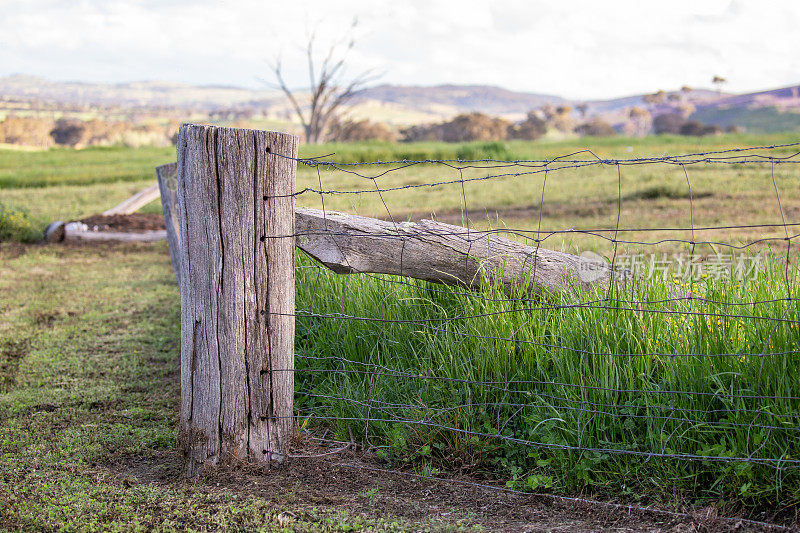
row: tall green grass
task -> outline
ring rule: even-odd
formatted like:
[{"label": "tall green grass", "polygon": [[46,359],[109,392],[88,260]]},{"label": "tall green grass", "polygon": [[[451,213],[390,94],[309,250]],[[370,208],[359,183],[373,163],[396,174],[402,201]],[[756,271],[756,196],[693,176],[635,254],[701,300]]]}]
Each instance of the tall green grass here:
[{"label": "tall green grass", "polygon": [[[344,441],[354,436],[373,445],[386,460],[413,464],[429,473],[436,468],[466,469],[502,477],[514,488],[572,493],[583,491],[633,499],[671,499],[677,494],[697,502],[718,501],[749,509],[799,504],[800,498],[800,439],[800,375],[797,371],[800,310],[795,299],[798,281],[794,273],[787,277],[782,262],[771,263],[752,279],[646,280],[613,286],[612,291],[589,294],[571,290],[559,295],[526,300],[524,289],[512,299],[498,287],[477,292],[381,276],[341,276],[312,268],[298,268],[297,299],[297,406],[299,417],[330,428]],[[309,267],[312,261],[300,257],[300,266]]]}]

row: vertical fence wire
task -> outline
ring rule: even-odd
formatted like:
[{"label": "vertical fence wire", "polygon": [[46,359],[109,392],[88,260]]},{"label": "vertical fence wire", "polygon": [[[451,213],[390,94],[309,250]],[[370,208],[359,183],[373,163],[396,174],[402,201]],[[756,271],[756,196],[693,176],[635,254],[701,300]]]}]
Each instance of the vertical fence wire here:
[{"label": "vertical fence wire", "polygon": [[[716,463],[764,468],[795,480],[800,460],[800,377],[798,370],[800,310],[795,292],[797,265],[791,260],[792,242],[799,237],[800,196],[779,186],[781,169],[796,182],[800,143],[642,158],[610,158],[585,150],[543,160],[405,160],[354,162],[300,158],[298,204],[321,208],[325,222],[315,233],[297,233],[298,240],[324,234],[335,245],[366,236],[331,230],[327,222],[331,209],[369,214],[388,222],[384,246],[400,249],[400,272],[406,272],[408,239],[425,239],[425,233],[408,238],[406,224],[431,214],[462,225],[437,236],[463,239],[470,244],[494,235],[531,243],[532,277],[535,281],[539,254],[550,245],[583,258],[590,252],[605,259],[609,278],[593,290],[533,291],[524,279],[516,290],[491,281],[490,269],[478,269],[485,278],[478,288],[459,283],[447,285],[359,270],[339,248],[348,275],[337,274],[306,256],[298,259],[296,417],[328,427],[345,442],[357,434],[368,446],[387,452],[414,445],[420,456],[439,455],[467,470],[484,461],[502,467],[499,456],[514,457],[526,474],[551,471],[560,456],[585,466],[583,475],[616,457],[696,464],[681,471],[700,475]],[[753,190],[731,196],[744,180],[758,190],[766,178],[775,196],[775,214],[756,205],[757,220],[749,220]],[[598,203],[591,193],[604,198],[597,209],[612,223],[585,225],[594,208],[581,209],[580,202]],[[714,213],[717,198],[741,209],[743,213]],[[638,224],[627,225],[631,208],[645,211]],[[527,194],[532,199],[524,210],[514,200]],[[683,180],[683,188],[662,185],[677,176]],[[670,220],[656,216],[659,210],[676,211]],[[677,201],[685,200],[685,211],[680,215]]]}]

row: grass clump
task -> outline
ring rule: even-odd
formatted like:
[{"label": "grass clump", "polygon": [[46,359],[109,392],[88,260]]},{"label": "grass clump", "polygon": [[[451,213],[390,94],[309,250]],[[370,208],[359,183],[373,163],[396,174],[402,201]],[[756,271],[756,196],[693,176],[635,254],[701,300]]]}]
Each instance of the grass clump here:
[{"label": "grass clump", "polygon": [[25,243],[30,243],[43,239],[45,225],[43,221],[33,216],[26,210],[0,203],[0,242],[5,241],[15,241]]}]

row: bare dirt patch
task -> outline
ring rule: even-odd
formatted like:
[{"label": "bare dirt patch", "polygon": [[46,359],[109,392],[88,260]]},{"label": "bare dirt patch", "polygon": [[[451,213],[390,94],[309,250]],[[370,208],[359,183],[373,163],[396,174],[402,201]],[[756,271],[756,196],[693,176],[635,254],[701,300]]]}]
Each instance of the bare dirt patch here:
[{"label": "bare dirt patch", "polygon": [[165,229],[165,223],[162,215],[153,213],[135,213],[127,215],[113,215],[109,216],[95,215],[79,220],[88,226],[89,230],[94,231],[133,232],[153,231]]},{"label": "bare dirt patch", "polygon": [[30,349],[30,340],[26,338],[17,339],[11,338],[0,339],[0,394],[12,390],[15,383],[20,361],[26,356]]},{"label": "bare dirt patch", "polygon": [[227,465],[205,475],[192,484],[184,480],[180,454],[173,452],[144,457],[130,457],[106,467],[124,484],[154,484],[179,488],[191,486],[192,490],[213,493],[228,491],[243,497],[264,499],[277,506],[286,505],[296,509],[327,507],[345,510],[350,514],[372,518],[395,517],[410,521],[433,520],[446,524],[485,528],[490,531],[536,532],[541,531],[662,531],[683,532],[706,531],[768,531],[772,529],[748,522],[719,518],[713,508],[687,515],[683,514],[640,509],[612,503],[593,503],[572,499],[518,493],[475,485],[477,480],[464,476],[446,479],[430,479],[410,472],[390,471],[372,456],[347,450],[340,453],[323,455],[330,449],[301,442],[292,454],[304,456],[291,459],[285,465],[270,469],[249,465]]}]

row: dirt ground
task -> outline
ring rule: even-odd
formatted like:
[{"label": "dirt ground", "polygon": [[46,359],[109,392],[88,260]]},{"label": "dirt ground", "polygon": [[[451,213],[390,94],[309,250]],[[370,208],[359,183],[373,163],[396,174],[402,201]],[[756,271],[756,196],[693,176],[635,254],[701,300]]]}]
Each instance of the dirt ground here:
[{"label": "dirt ground", "polygon": [[161,230],[165,229],[164,217],[160,214],[152,213],[135,213],[127,215],[113,215],[109,216],[97,215],[93,215],[85,218],[79,221],[87,225],[90,230],[95,231],[134,232]]},{"label": "dirt ground", "polygon": [[[487,486],[467,477],[434,479],[409,472],[390,470],[368,455],[341,449],[340,444],[324,447],[307,441],[298,443],[288,464],[270,469],[246,465],[226,465],[192,483],[192,489],[213,493],[226,490],[244,497],[264,498],[277,505],[290,504],[294,509],[326,507],[344,508],[351,514],[372,518],[394,516],[414,522],[425,519],[472,529],[505,532],[579,532],[602,531],[630,532],[773,531],[782,529],[743,520],[718,517],[712,508],[685,514],[614,503],[543,495],[529,495]],[[178,451],[156,456],[129,458],[123,462],[106,465],[123,483],[154,484],[178,488],[187,484],[183,477],[182,462]]]}]

